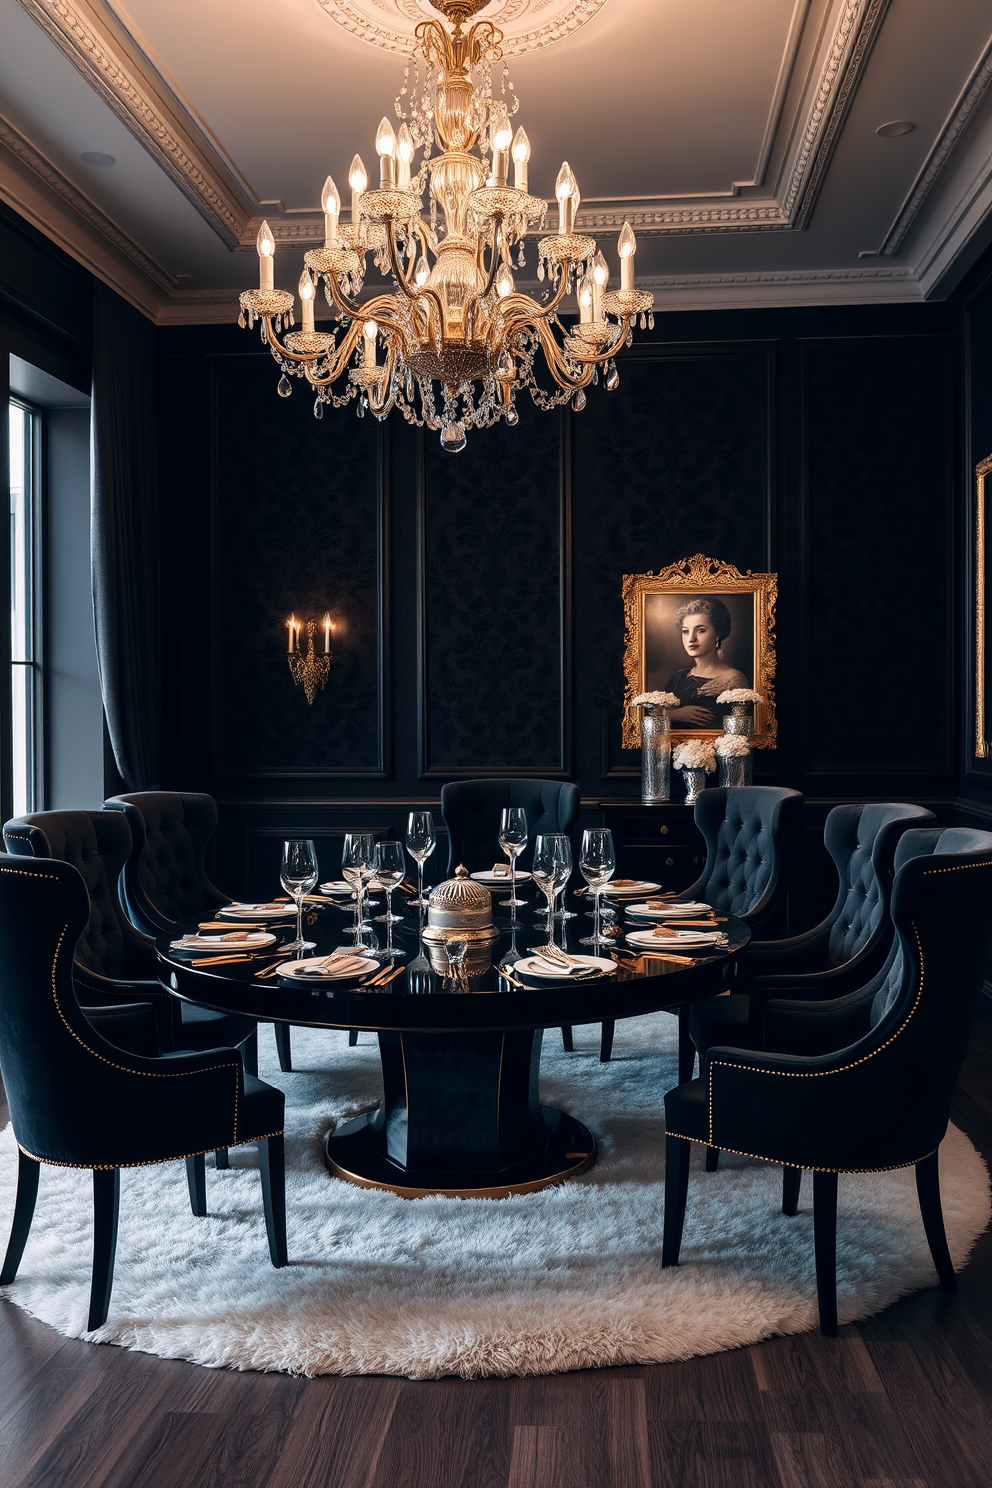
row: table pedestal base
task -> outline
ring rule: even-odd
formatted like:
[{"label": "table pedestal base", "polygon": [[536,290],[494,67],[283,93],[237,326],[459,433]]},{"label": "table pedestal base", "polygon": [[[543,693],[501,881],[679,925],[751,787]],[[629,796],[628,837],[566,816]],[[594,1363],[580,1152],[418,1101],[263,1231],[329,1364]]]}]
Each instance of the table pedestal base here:
[{"label": "table pedestal base", "polygon": [[495,1198],[542,1189],[583,1171],[595,1160],[595,1140],[586,1127],[566,1113],[541,1105],[537,1091],[542,1032],[514,1031],[503,1033],[379,1033],[384,1091],[382,1105],[339,1126],[326,1140],[326,1163],[337,1176],[362,1186],[380,1188],[411,1198],[432,1194]]}]

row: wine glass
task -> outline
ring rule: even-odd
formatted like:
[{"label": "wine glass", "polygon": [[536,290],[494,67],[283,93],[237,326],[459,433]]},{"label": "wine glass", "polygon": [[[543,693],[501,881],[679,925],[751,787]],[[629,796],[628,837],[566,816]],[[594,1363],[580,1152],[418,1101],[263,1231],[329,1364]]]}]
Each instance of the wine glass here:
[{"label": "wine glass", "polygon": [[426,859],[433,853],[436,843],[436,835],[432,813],[428,811],[413,811],[409,813],[406,840],[407,849],[418,864],[418,896],[411,903],[422,909],[428,906],[423,893],[423,866]]},{"label": "wine glass", "polygon": [[288,948],[299,956],[315,946],[315,942],[305,940],[303,933],[303,898],[317,883],[319,874],[317,858],[313,841],[308,839],[292,839],[284,842],[280,879],[283,888],[296,904],[297,914],[297,930],[296,941]]},{"label": "wine glass", "polygon": [[356,948],[364,945],[367,927],[365,916],[365,896],[367,885],[376,873],[376,845],[374,835],[370,833],[348,833],[344,839],[342,862],[342,876],[358,894],[358,904],[355,926],[353,932]]},{"label": "wine glass", "polygon": [[405,872],[405,860],[402,844],[392,841],[378,843],[375,862],[375,876],[386,892],[387,909],[385,914],[376,917],[377,922],[385,922],[387,926],[387,936],[386,951],[391,958],[405,955],[405,951],[396,949],[393,944],[393,924],[402,921],[402,916],[393,914],[392,909],[392,896],[396,887],[403,879]]},{"label": "wine glass", "polygon": [[558,847],[558,864],[556,897],[559,901],[559,907],[553,910],[553,918],[563,920],[576,917],[574,913],[564,908],[564,892],[573,872],[573,858],[570,838],[565,833],[554,834]]},{"label": "wine glass", "polygon": [[510,860],[511,894],[509,899],[499,901],[501,907],[509,907],[514,910],[527,902],[516,897],[516,858],[522,852],[528,841],[528,828],[525,810],[521,807],[509,807],[502,810],[499,837],[500,846]]},{"label": "wine glass", "polygon": [[611,830],[602,828],[590,828],[583,832],[579,861],[580,872],[592,891],[594,903],[594,923],[592,936],[583,938],[580,944],[594,946],[611,945],[610,940],[601,934],[600,909],[601,892],[615,871],[615,853]]},{"label": "wine glass", "polygon": [[564,867],[563,842],[567,844],[567,839],[561,834],[538,834],[535,841],[532,869],[533,880],[547,901],[548,927],[548,939],[552,939],[554,899],[571,870],[570,853],[567,872]]}]

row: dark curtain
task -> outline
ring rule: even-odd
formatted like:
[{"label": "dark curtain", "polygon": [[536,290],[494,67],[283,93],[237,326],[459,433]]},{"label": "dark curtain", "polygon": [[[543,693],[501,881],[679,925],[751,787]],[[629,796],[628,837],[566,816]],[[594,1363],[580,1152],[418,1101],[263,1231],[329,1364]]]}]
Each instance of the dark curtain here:
[{"label": "dark curtain", "polygon": [[151,323],[107,287],[95,285],[91,432],[92,456],[91,555],[96,644],[108,733],[119,773],[130,790],[150,789],[158,785],[160,656],[154,332]]}]

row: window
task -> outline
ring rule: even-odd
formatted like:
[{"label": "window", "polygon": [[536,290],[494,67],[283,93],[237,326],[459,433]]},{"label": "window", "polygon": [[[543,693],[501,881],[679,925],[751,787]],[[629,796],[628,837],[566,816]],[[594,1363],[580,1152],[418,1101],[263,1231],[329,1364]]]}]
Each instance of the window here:
[{"label": "window", "polygon": [[11,778],[13,814],[20,815],[40,808],[42,803],[41,674],[39,610],[39,481],[40,413],[18,400],[9,401],[9,491],[11,691]]}]

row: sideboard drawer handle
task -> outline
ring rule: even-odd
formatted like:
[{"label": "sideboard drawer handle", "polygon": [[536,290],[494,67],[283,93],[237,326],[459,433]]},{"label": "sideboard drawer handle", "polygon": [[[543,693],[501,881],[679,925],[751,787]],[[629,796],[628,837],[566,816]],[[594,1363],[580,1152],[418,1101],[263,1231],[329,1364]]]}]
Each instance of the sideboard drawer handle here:
[{"label": "sideboard drawer handle", "polygon": [[674,866],[674,859],[669,856],[666,860],[666,866],[670,867]]},{"label": "sideboard drawer handle", "polygon": [[660,827],[660,835],[667,835],[669,832],[669,827],[667,824]]}]

